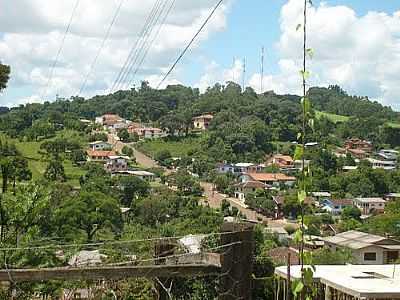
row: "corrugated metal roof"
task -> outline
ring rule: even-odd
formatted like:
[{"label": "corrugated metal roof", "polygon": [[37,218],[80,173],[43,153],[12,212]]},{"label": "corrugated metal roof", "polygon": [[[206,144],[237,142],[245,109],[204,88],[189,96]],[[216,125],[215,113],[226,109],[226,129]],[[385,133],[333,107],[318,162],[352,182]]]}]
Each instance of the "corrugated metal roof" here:
[{"label": "corrugated metal roof", "polygon": [[[323,238],[326,242],[353,249],[359,249],[374,245],[379,242],[387,240],[387,238],[380,236],[352,230],[352,231],[343,232],[331,237]],[[381,247],[386,247],[386,245],[378,245]],[[399,244],[400,246],[400,241]]]}]

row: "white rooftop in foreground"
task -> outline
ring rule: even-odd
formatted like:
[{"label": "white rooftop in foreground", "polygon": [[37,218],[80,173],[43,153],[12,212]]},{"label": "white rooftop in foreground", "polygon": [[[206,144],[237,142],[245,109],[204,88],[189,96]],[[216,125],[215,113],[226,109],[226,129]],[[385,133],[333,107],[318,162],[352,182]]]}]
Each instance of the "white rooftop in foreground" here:
[{"label": "white rooftop in foreground", "polygon": [[[314,280],[330,287],[357,298],[374,299],[400,299],[400,265],[317,265],[314,274]],[[294,279],[301,279],[301,266],[291,266],[291,277]],[[283,266],[275,269],[275,273],[283,278],[287,278],[287,266]]]}]

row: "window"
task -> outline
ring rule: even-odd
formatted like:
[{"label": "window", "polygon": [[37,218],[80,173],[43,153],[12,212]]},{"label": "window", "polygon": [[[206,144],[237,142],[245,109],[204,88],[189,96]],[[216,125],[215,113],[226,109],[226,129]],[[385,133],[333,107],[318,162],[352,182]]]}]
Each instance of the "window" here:
[{"label": "window", "polygon": [[368,252],[364,253],[364,261],[376,261],[376,253],[374,252]]},{"label": "window", "polygon": [[387,254],[387,262],[389,263],[397,261],[399,258],[399,251],[388,251]]}]

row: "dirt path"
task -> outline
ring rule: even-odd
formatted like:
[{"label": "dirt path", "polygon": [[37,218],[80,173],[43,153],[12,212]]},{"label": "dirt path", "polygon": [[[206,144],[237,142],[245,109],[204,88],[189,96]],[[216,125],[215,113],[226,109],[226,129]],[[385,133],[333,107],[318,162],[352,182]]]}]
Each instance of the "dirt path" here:
[{"label": "dirt path", "polygon": [[268,221],[268,218],[255,212],[254,210],[247,208],[237,201],[237,199],[227,197],[224,195],[213,190],[213,184],[206,182],[201,182],[201,186],[203,187],[205,196],[207,200],[208,205],[213,208],[220,208],[223,201],[225,198],[229,202],[231,206],[236,207],[242,214],[246,216],[247,219],[253,222],[259,222]]}]

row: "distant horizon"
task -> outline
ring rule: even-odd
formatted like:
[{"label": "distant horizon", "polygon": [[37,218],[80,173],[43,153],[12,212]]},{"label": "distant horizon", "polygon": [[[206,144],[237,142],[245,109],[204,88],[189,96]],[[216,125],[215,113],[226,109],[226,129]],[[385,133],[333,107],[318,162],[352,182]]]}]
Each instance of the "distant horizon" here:
[{"label": "distant horizon", "polygon": [[[351,94],[343,88],[339,86],[347,95],[353,97],[368,98],[368,101],[372,102],[376,102],[380,104],[384,107],[391,108],[395,113],[400,113],[400,110],[397,110],[389,105],[385,105],[373,99],[371,99],[366,95],[361,95]],[[10,109],[19,107],[20,105],[35,104],[42,104],[45,102],[49,102],[51,103],[57,101],[56,99],[52,101],[47,100],[43,102],[33,102],[21,104],[14,106],[6,106],[0,105],[0,108],[6,108]],[[302,97],[298,94],[282,93],[277,93],[273,90],[265,90],[262,94],[273,92],[275,95],[282,96],[296,96],[300,98]],[[59,97],[58,100],[64,101],[68,101],[73,100],[73,98],[78,96],[70,96],[69,98]],[[229,80],[223,84],[217,81],[214,85],[207,87],[211,88],[217,84],[219,84],[225,88],[229,82]],[[112,94],[105,94],[101,95],[94,95],[88,98],[84,98],[85,100],[89,100],[95,97],[99,97],[106,96]],[[192,88],[192,89],[196,89],[198,87],[192,87],[192,86],[179,83],[180,84],[170,84],[170,86],[179,85]],[[335,84],[326,86],[311,86],[310,89],[315,88],[327,88]],[[112,93],[113,94],[120,92],[127,92],[130,90],[119,90]],[[257,93],[257,91],[253,89],[257,95],[261,95],[262,93]],[[200,91],[200,94],[203,94],[207,91]],[[165,87],[159,90],[167,89]],[[245,88],[251,87],[252,86],[247,86]],[[236,84],[240,86],[237,82]]]}]

